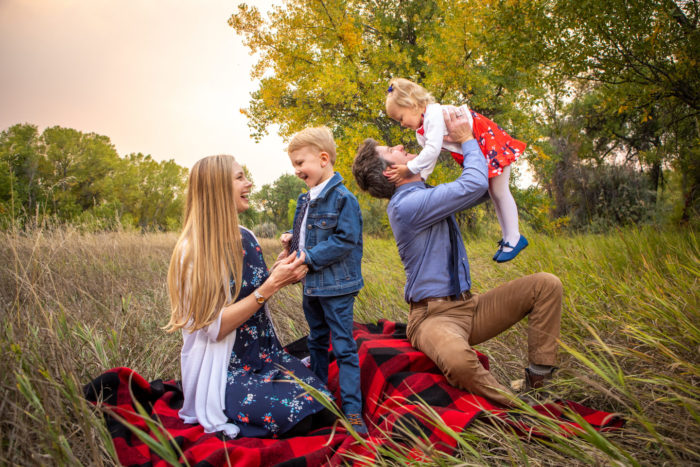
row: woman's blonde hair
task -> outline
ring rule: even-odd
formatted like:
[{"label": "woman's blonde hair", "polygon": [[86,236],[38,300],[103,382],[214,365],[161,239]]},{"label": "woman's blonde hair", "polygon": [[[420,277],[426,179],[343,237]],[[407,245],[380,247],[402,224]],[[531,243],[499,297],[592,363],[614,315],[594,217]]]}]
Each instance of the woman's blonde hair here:
[{"label": "woman's blonde hair", "polygon": [[435,102],[433,96],[423,87],[409,80],[402,78],[395,78],[390,81],[386,99],[387,103],[391,101],[400,107],[407,108],[417,108],[424,107],[431,103]]},{"label": "woman's blonde hair", "polygon": [[[171,258],[168,273],[168,285],[171,304],[171,317],[166,329],[170,332],[184,328],[193,331],[205,327],[216,319],[221,307],[234,301],[240,292],[243,256],[236,201],[238,194],[234,188],[234,171],[236,164],[234,157],[229,155],[217,155],[201,159],[192,168],[188,182],[183,231],[177,242]],[[232,277],[236,287],[232,295],[230,283]]]}]

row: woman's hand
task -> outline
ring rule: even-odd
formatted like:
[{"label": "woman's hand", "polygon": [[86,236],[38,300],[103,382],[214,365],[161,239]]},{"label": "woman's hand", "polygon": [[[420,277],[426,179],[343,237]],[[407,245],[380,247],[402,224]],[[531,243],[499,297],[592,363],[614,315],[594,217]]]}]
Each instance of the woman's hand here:
[{"label": "woman's hand", "polygon": [[276,257],[275,261],[273,265],[269,270],[271,272],[280,264],[282,260],[283,260],[289,256],[289,253],[286,247],[285,249],[281,250],[277,257]]},{"label": "woman's hand", "polygon": [[276,268],[280,262],[284,259],[290,254],[289,249],[292,238],[292,234],[288,232],[284,232],[280,237],[280,242],[283,246],[283,250],[279,253],[273,265],[270,269],[270,272]]},{"label": "woman's hand", "polygon": [[[276,263],[269,277],[258,287],[257,291],[267,300],[276,292],[284,286],[297,282],[305,276],[308,270],[308,266],[304,263],[305,255],[303,251],[299,257],[296,256],[296,251]],[[221,324],[217,339],[220,340],[239,327],[262,306],[257,301],[255,296],[252,293],[241,300],[226,306],[222,309]]]},{"label": "woman's hand", "polygon": [[413,174],[407,166],[407,165],[398,164],[394,164],[386,169],[384,173],[390,183],[397,183],[413,175]]},{"label": "woman's hand", "polygon": [[304,263],[305,257],[303,250],[298,258],[295,251],[283,258],[284,251],[278,256],[278,260],[273,266],[271,270],[271,274],[266,283],[269,281],[275,288],[274,292],[287,285],[300,281],[308,273],[308,266]]}]

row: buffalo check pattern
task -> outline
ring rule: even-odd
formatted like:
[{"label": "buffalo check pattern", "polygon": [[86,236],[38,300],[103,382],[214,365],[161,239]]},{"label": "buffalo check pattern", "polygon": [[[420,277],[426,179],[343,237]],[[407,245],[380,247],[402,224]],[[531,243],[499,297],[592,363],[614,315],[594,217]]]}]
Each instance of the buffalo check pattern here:
[{"label": "buffalo check pattern", "polygon": [[[454,440],[438,428],[426,413],[425,404],[453,431],[465,430],[479,415],[492,414],[488,421],[505,424],[524,436],[546,436],[546,430],[530,418],[504,409],[482,398],[451,387],[433,363],[422,353],[412,348],[406,338],[404,324],[381,320],[376,324],[356,324],[354,330],[360,361],[364,407],[363,415],[370,432],[362,444],[347,433],[340,425],[317,430],[305,436],[284,439],[226,438],[221,434],[206,434],[199,425],[185,424],[177,415],[183,399],[181,388],[177,382],[157,380],[150,383],[130,368],[115,368],[104,373],[84,387],[85,396],[91,402],[104,408],[105,419],[121,464],[132,466],[164,466],[168,464],[139,439],[122,421],[127,422],[146,432],[149,428],[136,410],[135,401],[166,429],[190,465],[203,467],[224,465],[251,466],[292,466],[341,465],[345,463],[363,463],[369,465],[386,451],[399,451],[411,458],[425,461],[430,459],[428,454],[410,445],[411,435],[419,435],[428,439],[436,450],[451,453],[456,449]],[[534,407],[537,411],[553,419],[564,433],[574,436],[584,431],[575,420],[580,417],[598,431],[621,429],[625,421],[617,415],[588,408],[569,400]],[[339,404],[338,367],[332,363],[329,369],[329,388]],[[303,340],[289,345],[286,350],[302,358],[306,352]],[[480,354],[481,363],[488,369],[488,359]]]}]

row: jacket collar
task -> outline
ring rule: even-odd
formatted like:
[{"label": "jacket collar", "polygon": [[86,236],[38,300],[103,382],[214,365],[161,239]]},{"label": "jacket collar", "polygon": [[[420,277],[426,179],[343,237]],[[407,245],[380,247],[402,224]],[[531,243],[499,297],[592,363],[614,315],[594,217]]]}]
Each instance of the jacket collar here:
[{"label": "jacket collar", "polygon": [[[325,199],[328,195],[328,193],[338,185],[342,183],[343,177],[336,171],[333,176],[329,180],[325,187],[316,199],[317,200]],[[308,191],[306,195],[308,198]]]}]

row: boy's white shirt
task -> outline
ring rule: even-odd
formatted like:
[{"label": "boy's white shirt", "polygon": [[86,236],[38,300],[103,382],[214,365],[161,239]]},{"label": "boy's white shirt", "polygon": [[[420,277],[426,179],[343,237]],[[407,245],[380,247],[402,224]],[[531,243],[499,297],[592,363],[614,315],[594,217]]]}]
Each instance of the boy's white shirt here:
[{"label": "boy's white shirt", "polygon": [[[442,110],[444,106],[437,103],[432,103],[427,106],[423,116],[423,126],[424,134],[422,135],[416,132],[416,137],[418,142],[423,148],[417,157],[407,163],[407,166],[411,172],[415,174],[420,173],[422,177],[425,181],[434,169],[438,158],[443,148],[452,152],[462,153],[461,145],[455,143],[444,141],[445,137],[448,133],[446,127]],[[474,124],[471,113],[466,105],[458,107],[467,114],[470,125]]]},{"label": "boy's white shirt", "polygon": [[[241,429],[229,421],[224,412],[228,367],[237,333],[233,331],[217,342],[222,316],[221,311],[215,320],[206,327],[192,332],[182,328],[183,344],[181,352],[181,371],[184,399],[183,406],[179,411],[179,417],[186,423],[200,423],[206,433],[224,431],[228,437],[236,437]],[[184,297],[188,297],[190,290],[186,288]],[[265,303],[265,311],[270,318],[269,310]],[[186,244],[183,241],[183,256]],[[185,274],[192,274],[190,269]],[[242,228],[251,233],[249,229]]]},{"label": "boy's white shirt", "polygon": [[[331,175],[328,179],[321,183],[309,189],[309,202],[317,198],[321,193],[330,180],[332,179],[333,175]],[[307,208],[304,214],[300,229],[299,240],[299,250],[301,251],[305,246],[306,223],[308,215],[309,210],[307,204]]]}]

